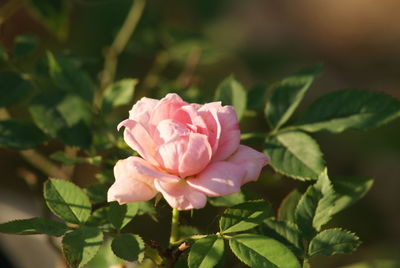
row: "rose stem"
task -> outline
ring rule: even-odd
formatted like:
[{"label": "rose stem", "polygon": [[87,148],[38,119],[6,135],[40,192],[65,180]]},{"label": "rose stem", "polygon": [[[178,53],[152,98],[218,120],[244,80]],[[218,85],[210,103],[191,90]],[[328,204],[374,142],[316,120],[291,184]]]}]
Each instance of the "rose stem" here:
[{"label": "rose stem", "polygon": [[169,242],[170,246],[172,246],[175,244],[179,237],[179,210],[175,208],[174,207],[172,211],[171,228],[171,232]]}]

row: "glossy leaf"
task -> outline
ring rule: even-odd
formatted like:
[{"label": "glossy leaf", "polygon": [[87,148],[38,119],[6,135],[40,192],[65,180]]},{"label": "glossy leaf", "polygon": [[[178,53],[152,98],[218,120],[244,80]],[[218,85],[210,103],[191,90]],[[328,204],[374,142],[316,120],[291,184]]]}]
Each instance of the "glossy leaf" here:
[{"label": "glossy leaf", "polygon": [[145,247],[143,241],[140,236],[132,234],[125,233],[120,235],[113,239],[111,247],[116,256],[128,261],[137,261],[141,262],[143,260]]},{"label": "glossy leaf", "polygon": [[232,251],[242,262],[251,267],[264,268],[299,268],[301,267],[296,257],[289,249],[279,242],[273,239],[255,234],[239,234],[229,239],[229,244]]},{"label": "glossy leaf", "polygon": [[295,211],[298,203],[302,195],[297,189],[295,189],[286,196],[282,201],[279,207],[278,212],[278,219],[283,220],[294,222],[295,222]]},{"label": "glossy leaf", "polygon": [[288,120],[303,98],[305,94],[321,70],[320,66],[288,77],[271,86],[273,88],[270,96],[267,101],[265,108],[265,115],[270,125],[273,129],[278,129]]},{"label": "glossy leaf", "polygon": [[351,129],[364,130],[382,125],[400,116],[400,102],[390,96],[377,92],[352,89],[333,92],[323,96],[315,101],[309,108],[296,124],[296,127],[309,132],[314,132],[324,130],[336,133],[342,132],[347,129]]},{"label": "glossy leaf", "polygon": [[57,216],[69,222],[78,224],[81,223],[85,223],[88,219],[90,215],[91,211],[91,205],[89,199],[84,190],[72,183],[68,181],[56,179],[49,179],[44,185],[44,197],[47,205],[52,212]]},{"label": "glossy leaf", "polygon": [[33,148],[41,144],[47,140],[47,137],[34,125],[30,122],[26,121],[12,119],[8,120],[0,121],[0,146],[10,148],[23,150]]},{"label": "glossy leaf", "polygon": [[221,101],[223,105],[231,105],[234,107],[238,117],[240,119],[243,115],[246,108],[247,98],[246,90],[244,88],[233,76],[229,76],[218,85],[215,95],[215,101]]},{"label": "glossy leaf", "polygon": [[323,225],[327,223],[331,219],[332,213],[335,203],[336,196],[334,192],[326,171],[322,172],[316,184],[308,187],[307,191],[302,196],[296,208],[295,215],[296,222],[299,228],[305,236],[309,238],[313,236],[316,232],[320,230]]},{"label": "glossy leaf", "polygon": [[204,238],[197,240],[196,241],[191,248],[188,259],[189,268],[211,268],[218,264],[223,255],[224,251],[224,242],[222,238],[215,235],[211,235]]},{"label": "glossy leaf", "polygon": [[325,167],[325,163],[322,154],[318,145],[310,136],[302,132],[296,131],[288,131],[269,136],[266,138],[264,150],[265,153],[270,156],[271,160],[270,164],[277,172],[290,177],[301,180],[316,180]]},{"label": "glossy leaf", "polygon": [[68,145],[88,148],[91,142],[92,136],[89,126],[92,118],[90,107],[79,97],[75,95],[68,95],[64,93],[55,91],[56,92],[48,92],[38,95],[32,99],[29,109],[32,116],[36,124],[40,129],[54,138],[58,139]]},{"label": "glossy leaf", "polygon": [[0,224],[0,232],[3,233],[23,235],[40,234],[46,234],[54,236],[61,236],[67,231],[67,227],[64,223],[57,221],[45,218],[32,218],[28,219],[16,220]]},{"label": "glossy leaf", "polygon": [[12,72],[0,72],[0,92],[1,96],[0,101],[0,107],[6,107],[11,105],[27,97],[29,93],[33,90],[32,86],[26,79],[22,78],[20,74]]},{"label": "glossy leaf", "polygon": [[337,228],[325,230],[316,235],[311,241],[309,246],[309,250],[308,254],[311,256],[318,255],[322,255],[329,256],[337,254],[350,253],[356,250],[360,244],[359,238],[354,234],[348,231]]},{"label": "glossy leaf", "polygon": [[272,214],[272,209],[270,204],[264,200],[254,200],[239,204],[225,210],[219,222],[220,230],[223,233],[230,233],[243,231],[251,229],[255,227],[260,224],[263,220]]},{"label": "glossy leaf", "polygon": [[48,52],[47,55],[49,69],[49,73],[52,79],[56,86],[65,91],[79,95],[85,99],[90,103],[92,102],[94,93],[94,86],[88,74],[76,66],[68,59],[64,57],[58,56],[54,56],[52,53]]},{"label": "glossy leaf", "polygon": [[62,247],[63,253],[66,258],[69,265],[74,268],[77,267],[81,267],[90,261],[96,254],[102,244],[103,240],[103,236],[102,232],[98,229],[93,227],[81,227],[66,234],[62,241]]},{"label": "glossy leaf", "polygon": [[102,105],[102,110],[105,112],[110,112],[112,108],[116,107],[130,103],[134,95],[135,85],[139,82],[135,79],[123,79],[114,83],[105,89],[104,94]]},{"label": "glossy leaf", "polygon": [[266,236],[274,238],[288,247],[295,253],[300,255],[304,252],[302,236],[301,232],[299,231],[297,227],[293,222],[277,220],[273,218],[269,218],[265,220],[261,226],[262,234]]}]

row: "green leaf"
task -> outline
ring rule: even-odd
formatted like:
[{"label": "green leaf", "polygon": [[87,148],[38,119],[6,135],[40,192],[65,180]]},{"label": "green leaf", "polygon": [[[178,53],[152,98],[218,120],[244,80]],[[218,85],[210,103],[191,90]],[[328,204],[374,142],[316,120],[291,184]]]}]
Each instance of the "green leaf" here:
[{"label": "green leaf", "polygon": [[41,144],[47,140],[47,137],[34,125],[30,122],[14,119],[8,120],[0,121],[0,146],[10,148],[23,150],[33,148]]},{"label": "green leaf", "polygon": [[335,201],[335,205],[332,210],[332,214],[335,214],[341,211],[350,206],[363,197],[371,188],[373,184],[373,178],[357,177],[334,177],[332,180],[333,187],[337,197]]},{"label": "green leaf", "polygon": [[249,191],[242,190],[241,192],[236,193],[229,195],[217,197],[208,198],[208,202],[212,205],[218,207],[231,207],[238,204],[243,203],[247,201],[258,199],[260,199],[260,196]]},{"label": "green leaf", "polygon": [[91,202],[95,204],[99,203],[103,203],[107,202],[107,197],[108,187],[103,184],[93,184],[86,188],[85,191],[89,198]]},{"label": "green leaf", "polygon": [[122,234],[113,239],[111,247],[115,255],[125,260],[130,261],[137,261],[141,262],[143,260],[145,247],[143,241],[140,236],[126,233],[127,234]]},{"label": "green leaf", "polygon": [[122,205],[120,205],[116,202],[112,202],[111,204],[110,202],[110,208],[108,212],[108,218],[115,228],[119,230],[120,229],[130,222],[137,213],[140,206],[136,203],[130,203]]},{"label": "green leaf", "polygon": [[229,239],[229,244],[232,251],[242,262],[251,267],[264,268],[299,268],[301,267],[296,257],[289,249],[279,242],[273,239],[255,234],[240,234]]},{"label": "green leaf", "polygon": [[297,227],[293,222],[276,220],[272,218],[265,219],[261,226],[262,234],[266,236],[274,238],[288,247],[294,252],[299,255],[302,255],[304,251],[302,236],[301,232],[299,231]]},{"label": "green leaf", "polygon": [[364,130],[382,125],[400,116],[400,102],[390,96],[377,92],[353,89],[337,91],[323,96],[314,102],[296,124],[296,127],[309,132],[313,132],[325,130],[335,133],[338,133],[348,129]]},{"label": "green leaf", "polygon": [[81,267],[87,263],[95,256],[101,245],[103,241],[103,236],[102,232],[98,229],[93,227],[80,227],[80,228],[66,234],[62,241],[62,245],[63,253],[66,258],[69,265],[74,268],[77,267]]},{"label": "green leaf", "polygon": [[310,136],[302,132],[296,131],[288,131],[269,136],[266,138],[264,150],[265,153],[270,156],[271,160],[270,164],[276,172],[277,172],[295,179],[303,180],[316,180],[325,167],[325,163],[322,154],[318,145]]},{"label": "green leaf", "polygon": [[108,231],[106,232],[114,231],[114,227],[108,220],[108,215],[109,207],[101,207],[101,208],[94,210],[87,221],[86,221],[85,225],[90,226],[97,227],[103,231]]},{"label": "green leaf", "polygon": [[248,93],[247,102],[247,108],[250,110],[255,110],[262,109],[267,96],[268,86],[264,84],[257,84],[250,89]]},{"label": "green leaf", "polygon": [[336,196],[333,190],[328,177],[326,169],[321,174],[316,184],[308,187],[307,191],[303,195],[300,200],[296,208],[295,214],[296,222],[299,228],[305,236],[309,238],[315,235],[316,231],[319,231],[323,225],[327,223],[331,219],[332,213],[335,203]]},{"label": "green leaf", "polygon": [[344,266],[339,267],[341,268],[396,268],[400,267],[400,261],[396,259],[376,259],[370,261],[360,262]]},{"label": "green leaf", "polygon": [[294,222],[295,222],[295,211],[298,203],[302,195],[297,189],[295,189],[287,195],[282,201],[278,209],[278,219],[283,220]]},{"label": "green leaf", "polygon": [[229,76],[218,85],[215,95],[215,101],[222,101],[222,105],[231,105],[235,108],[239,121],[243,115],[246,108],[247,98],[246,92],[244,88],[233,76]]},{"label": "green leaf", "polygon": [[133,79],[123,79],[119,81],[112,84],[105,89],[104,94],[102,105],[102,110],[107,113],[111,111],[112,108],[127,104],[132,100],[134,93],[135,87],[138,81],[139,80]]},{"label": "green leaf", "polygon": [[125,262],[125,261],[117,257],[113,252],[111,248],[111,244],[112,240],[110,239],[105,241],[98,251],[94,258],[90,260],[90,262],[84,267],[91,268],[103,268],[118,267],[122,267]]},{"label": "green leaf", "polygon": [[89,126],[92,119],[92,115],[88,104],[84,102],[81,98],[75,95],[68,95],[64,93],[55,91],[56,92],[48,92],[38,95],[32,99],[29,110],[37,126],[43,131],[52,137],[58,139],[67,145],[76,146],[84,148],[88,148],[91,143],[92,135]]},{"label": "green leaf", "polygon": [[60,40],[65,40],[67,36],[68,32],[68,25],[70,5],[68,0],[31,0],[27,1],[30,5],[33,12],[40,20],[44,25],[47,29],[54,33]]},{"label": "green leaf", "polygon": [[211,268],[218,264],[223,255],[224,251],[224,241],[222,238],[215,235],[211,235],[204,238],[197,240],[193,245],[191,249],[189,254],[188,261],[189,268]]},{"label": "green leaf", "polygon": [[52,79],[56,86],[68,92],[76,94],[81,96],[85,99],[90,103],[92,102],[94,93],[94,86],[88,74],[76,66],[67,58],[59,56],[54,56],[51,52],[47,52],[47,56],[49,69],[49,73]]},{"label": "green leaf", "polygon": [[225,210],[219,222],[220,231],[223,233],[228,233],[239,232],[251,229],[255,227],[260,224],[263,220],[272,214],[272,209],[270,203],[264,200],[254,200],[239,204]]},{"label": "green leaf", "polygon": [[62,236],[67,230],[67,226],[63,223],[49,219],[45,218],[32,218],[30,219],[16,220],[0,224],[0,232],[5,233],[22,235],[41,234],[46,234],[54,236]]},{"label": "green leaf", "polygon": [[56,179],[49,179],[44,185],[44,197],[47,205],[52,212],[57,216],[69,222],[78,224],[81,223],[85,223],[88,219],[90,215],[91,211],[91,205],[89,199],[84,190],[72,183],[68,181]]},{"label": "green leaf", "polygon": [[272,92],[266,103],[265,110],[265,115],[270,126],[274,129],[278,129],[288,120],[303,98],[305,94],[321,70],[321,66],[287,77],[272,86]]},{"label": "green leaf", "polygon": [[142,201],[144,202],[136,202],[134,203],[138,205],[138,210],[137,214],[140,215],[148,214],[153,220],[157,222],[157,213],[155,209],[155,207],[151,202],[147,201]]},{"label": "green leaf", "polygon": [[0,72],[0,96],[1,94],[0,103],[0,107],[6,107],[26,98],[28,94],[33,90],[32,86],[29,82],[22,78],[20,74],[12,72]]},{"label": "green leaf", "polygon": [[337,254],[350,253],[356,250],[360,244],[359,238],[354,234],[348,231],[337,228],[332,229],[328,229],[323,231],[318,234],[311,240],[308,253],[311,257],[317,255],[322,255],[329,256]]},{"label": "green leaf", "polygon": [[14,41],[13,52],[14,57],[18,60],[22,59],[29,56],[32,56],[35,51],[38,47],[38,44],[39,40],[36,36],[32,35],[20,35],[16,37]]}]

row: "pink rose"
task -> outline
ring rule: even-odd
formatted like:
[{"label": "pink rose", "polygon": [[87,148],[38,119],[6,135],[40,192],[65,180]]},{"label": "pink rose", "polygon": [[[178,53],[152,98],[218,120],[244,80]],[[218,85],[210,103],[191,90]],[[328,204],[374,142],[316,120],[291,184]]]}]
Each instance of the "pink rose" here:
[{"label": "pink rose", "polygon": [[242,185],[248,182],[257,180],[263,166],[267,164],[269,159],[266,155],[240,144],[240,133],[237,117],[232,106],[222,106],[220,102],[213,102],[202,105],[185,103],[177,94],[169,94],[161,100],[142,98],[132,107],[129,118],[119,124],[118,129],[125,126],[124,139],[129,146],[140,154],[142,158],[134,156],[118,161],[114,168],[115,182],[108,191],[108,202],[117,201],[121,204],[149,200],[160,192],[171,207],[181,210],[205,207],[207,196],[213,197],[227,195],[239,192]]}]

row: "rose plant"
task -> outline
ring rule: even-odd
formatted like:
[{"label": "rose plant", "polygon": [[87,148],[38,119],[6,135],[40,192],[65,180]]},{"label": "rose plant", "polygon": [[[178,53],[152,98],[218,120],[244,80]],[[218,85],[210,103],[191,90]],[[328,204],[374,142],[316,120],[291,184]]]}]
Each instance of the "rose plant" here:
[{"label": "rose plant", "polygon": [[[315,256],[327,256],[354,252],[360,244],[359,236],[349,231],[327,225],[335,215],[361,199],[372,188],[373,180],[367,177],[337,176],[328,168],[319,145],[312,135],[319,132],[341,133],[347,130],[366,130],[380,126],[400,117],[400,101],[381,92],[353,89],[339,90],[321,96],[299,112],[295,112],[322,69],[318,66],[289,76],[270,84],[246,88],[232,76],[227,77],[217,87],[213,98],[208,91],[198,90],[205,80],[213,87],[213,80],[202,79],[200,84],[193,76],[195,64],[200,63],[201,49],[189,40],[176,40],[175,31],[152,25],[140,33],[146,41],[136,39],[130,50],[140,60],[148,51],[149,41],[161,35],[154,58],[155,64],[141,81],[131,78],[115,79],[125,75],[117,72],[118,59],[135,29],[145,6],[146,0],[135,0],[113,43],[104,52],[104,68],[97,76],[86,71],[86,65],[93,61],[67,53],[54,53],[42,47],[34,36],[18,36],[10,49],[0,48],[0,146],[24,159],[28,165],[19,174],[43,204],[41,217],[10,221],[0,224],[0,233],[24,235],[43,234],[50,236],[48,241],[65,262],[65,266],[99,268],[132,265],[136,267],[223,267],[241,262],[250,267],[312,267]],[[38,19],[42,18],[46,29],[58,31],[57,38],[65,35],[69,4],[51,5],[49,1],[7,1],[4,7],[11,12],[25,5],[31,8]],[[286,187],[290,178],[298,182],[281,201],[264,194],[273,179]],[[163,72],[169,59],[181,62],[182,72],[176,80]],[[75,167],[88,169],[84,175],[92,183],[86,187],[75,185]],[[199,42],[205,53],[218,55],[207,42]],[[129,111],[129,118],[120,122],[134,100],[143,95]],[[164,236],[166,227],[171,227],[168,241]],[[225,254],[227,246],[232,254]],[[187,58],[182,65],[182,54]],[[123,136],[116,128],[123,129]]]}]

